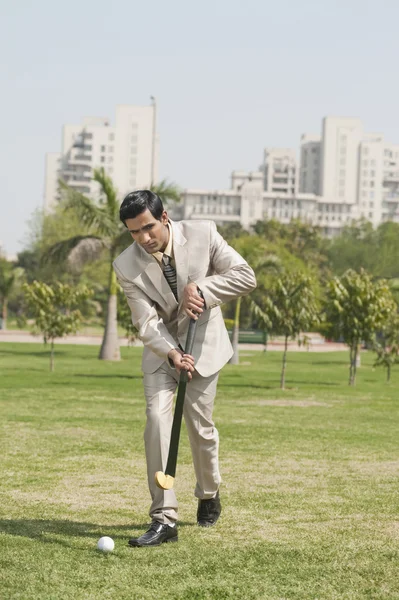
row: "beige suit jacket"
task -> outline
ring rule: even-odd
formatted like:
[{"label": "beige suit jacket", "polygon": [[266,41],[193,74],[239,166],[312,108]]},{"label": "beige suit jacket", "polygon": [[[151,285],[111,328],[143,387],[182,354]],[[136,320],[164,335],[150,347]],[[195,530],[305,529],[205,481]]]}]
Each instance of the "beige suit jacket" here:
[{"label": "beige suit jacket", "polygon": [[[195,366],[200,375],[207,377],[219,371],[232,356],[232,348],[222,315],[220,304],[247,294],[257,286],[253,271],[246,262],[219,234],[213,221],[171,221],[173,232],[173,248],[177,274],[178,298],[182,300],[184,287],[190,282],[195,282],[203,293],[206,309],[198,319],[196,335],[192,354],[195,359]],[[144,345],[142,368],[144,373],[153,373],[167,358],[168,352],[179,345],[184,348],[190,318],[181,309],[172,292],[157,261],[136,243],[132,243],[113,263],[118,280],[124,291],[132,313],[132,320]]]}]

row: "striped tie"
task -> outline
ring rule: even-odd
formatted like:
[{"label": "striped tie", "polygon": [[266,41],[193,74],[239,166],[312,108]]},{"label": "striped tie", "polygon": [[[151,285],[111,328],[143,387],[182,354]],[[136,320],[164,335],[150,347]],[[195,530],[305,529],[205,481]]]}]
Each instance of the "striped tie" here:
[{"label": "striped tie", "polygon": [[162,260],[164,265],[163,272],[168,283],[177,301],[177,276],[175,268],[170,264],[170,257],[164,254],[163,255]]}]

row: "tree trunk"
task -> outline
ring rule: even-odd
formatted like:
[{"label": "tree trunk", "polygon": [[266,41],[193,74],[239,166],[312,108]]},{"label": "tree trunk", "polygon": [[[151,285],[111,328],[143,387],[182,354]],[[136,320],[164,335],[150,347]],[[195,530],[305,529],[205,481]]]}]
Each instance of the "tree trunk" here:
[{"label": "tree trunk", "polygon": [[263,343],[264,345],[263,352],[267,352],[268,334],[268,333],[265,329],[263,332]]},{"label": "tree trunk", "polygon": [[52,337],[51,341],[50,356],[50,371],[53,372],[54,372],[54,340]]},{"label": "tree trunk", "polygon": [[356,363],[356,367],[361,367],[361,360],[360,349],[360,345],[361,344],[357,345],[357,350]]},{"label": "tree trunk", "polygon": [[288,336],[285,336],[285,341],[283,357],[282,368],[281,376],[280,387],[283,391],[285,388],[285,378],[286,366],[286,362],[288,347]]},{"label": "tree trunk", "polygon": [[358,344],[355,344],[352,349],[352,357],[351,355],[352,361],[351,376],[350,381],[350,385],[353,386],[355,385],[356,379],[357,360],[358,354]]},{"label": "tree trunk", "polygon": [[111,264],[110,280],[109,287],[109,293],[107,305],[106,321],[102,343],[99,355],[99,359],[120,361],[120,351],[117,324],[117,283],[116,276]]},{"label": "tree trunk", "polygon": [[349,376],[348,385],[351,385],[352,379],[353,360],[353,349],[351,345],[350,348],[350,361]]},{"label": "tree trunk", "polygon": [[0,325],[0,329],[5,330],[6,330],[7,326],[7,316],[8,312],[7,308],[8,302],[8,298],[6,297],[3,298],[2,307],[2,316]]},{"label": "tree trunk", "polygon": [[239,364],[239,335],[240,317],[241,297],[236,299],[235,314],[232,336],[233,355],[229,361],[230,364],[236,365]]}]

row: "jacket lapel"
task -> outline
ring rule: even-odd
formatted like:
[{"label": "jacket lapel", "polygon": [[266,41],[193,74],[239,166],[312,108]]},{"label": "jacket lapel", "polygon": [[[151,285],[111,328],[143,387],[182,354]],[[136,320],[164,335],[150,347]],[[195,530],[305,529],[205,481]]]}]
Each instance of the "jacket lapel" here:
[{"label": "jacket lapel", "polygon": [[177,302],[164,275],[160,266],[157,262],[155,258],[148,254],[137,244],[141,261],[144,263],[142,272],[134,280],[135,283],[145,291],[148,291],[149,286],[153,288],[157,294],[159,304],[174,309],[177,307]]},{"label": "jacket lapel", "polygon": [[[159,304],[167,304],[171,309],[175,309],[178,304],[172,291],[160,267],[155,258],[149,255],[137,244],[137,249],[144,268],[138,277],[135,278],[135,283],[144,289],[148,288],[148,284],[151,284],[156,291],[159,297]],[[189,265],[188,262],[188,253],[185,246],[187,241],[182,233],[178,223],[170,222],[173,229],[173,248],[175,265],[176,265],[178,299],[180,304],[183,297],[183,291],[188,282]]]},{"label": "jacket lapel", "polygon": [[176,268],[177,280],[177,290],[179,303],[181,303],[183,296],[183,291],[188,282],[188,277],[189,269],[187,248],[185,246],[187,241],[178,225],[171,221],[171,223],[173,230],[173,249]]}]

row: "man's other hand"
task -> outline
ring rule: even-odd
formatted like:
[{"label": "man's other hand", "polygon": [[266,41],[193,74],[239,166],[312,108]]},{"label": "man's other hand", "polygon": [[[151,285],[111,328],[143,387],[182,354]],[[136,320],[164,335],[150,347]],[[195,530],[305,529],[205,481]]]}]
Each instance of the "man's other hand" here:
[{"label": "man's other hand", "polygon": [[184,354],[180,349],[176,348],[169,351],[168,356],[169,360],[173,362],[175,368],[180,376],[181,370],[186,370],[188,375],[188,381],[192,380],[192,374],[195,370],[194,365],[194,357],[188,354]]},{"label": "man's other hand", "polygon": [[203,312],[204,303],[204,299],[199,295],[198,290],[196,283],[192,282],[185,286],[183,293],[182,307],[185,312],[189,317],[193,319],[197,319],[199,315]]}]

